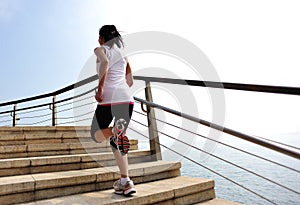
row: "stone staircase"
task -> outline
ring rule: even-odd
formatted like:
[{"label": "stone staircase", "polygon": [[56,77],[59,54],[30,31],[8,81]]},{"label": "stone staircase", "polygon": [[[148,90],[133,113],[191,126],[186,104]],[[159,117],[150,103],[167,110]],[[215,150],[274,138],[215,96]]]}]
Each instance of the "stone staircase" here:
[{"label": "stone staircase", "polygon": [[149,150],[138,151],[138,140],[131,140],[131,149],[129,153],[129,173],[136,186],[138,193],[132,197],[125,197],[113,194],[112,183],[120,177],[109,144],[105,143],[97,144],[90,140],[89,127],[64,127],[0,127],[0,205],[13,204],[109,204],[191,204],[203,202],[213,203],[211,199],[215,200],[214,184],[213,180],[186,177],[180,176],[181,162],[153,161]]}]

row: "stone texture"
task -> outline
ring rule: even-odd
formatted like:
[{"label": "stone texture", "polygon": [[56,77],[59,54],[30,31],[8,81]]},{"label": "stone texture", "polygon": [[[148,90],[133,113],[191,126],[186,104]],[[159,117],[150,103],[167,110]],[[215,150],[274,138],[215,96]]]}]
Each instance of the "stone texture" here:
[{"label": "stone texture", "polygon": [[24,152],[26,153],[7,153],[1,154],[0,152],[0,159],[17,158],[19,157],[20,158],[27,157],[28,155],[28,153]]},{"label": "stone texture", "polygon": [[1,159],[0,162],[0,169],[16,168],[21,167],[29,167],[31,163],[31,161],[27,158],[18,158],[14,159]]},{"label": "stone texture", "polygon": [[16,126],[18,127],[0,127],[0,133],[2,134],[6,134],[4,133],[9,134],[22,134],[23,132],[23,127]]},{"label": "stone texture", "polygon": [[62,187],[69,186],[77,185],[95,182],[96,180],[96,174],[85,174],[81,171],[69,171],[65,172],[57,172],[49,173],[37,174],[33,175],[33,177],[36,181],[36,190],[37,190]]},{"label": "stone texture", "polygon": [[[211,199],[215,197],[214,188],[214,181],[205,179],[198,179],[180,176],[181,163],[161,161],[147,162],[151,160],[151,155],[150,151],[129,151],[129,158],[130,163],[129,168],[129,172],[136,185],[138,192],[135,196],[128,198],[113,194],[112,185],[115,180],[119,179],[120,175],[119,170],[116,164],[108,142],[97,144],[90,140],[89,126],[76,127],[66,126],[51,127],[49,126],[33,127],[6,128],[0,129],[0,136],[6,136],[0,139],[0,158],[15,157],[25,157],[27,158],[7,159],[0,160],[0,181],[0,205],[30,202],[35,204],[116,204],[190,204]],[[138,140],[130,140],[132,150],[138,149]],[[53,197],[59,197],[57,198],[35,202],[32,200],[41,200]],[[15,176],[5,176],[5,174],[10,175]]]},{"label": "stone texture", "polygon": [[[49,198],[65,196],[74,194],[88,192],[97,190],[95,188],[95,184],[81,184],[81,185],[65,187],[60,187],[53,189],[49,189],[37,190],[35,193],[35,200],[47,199]],[[75,203],[73,204],[75,205]]]},{"label": "stone texture", "polygon": [[72,156],[73,155],[69,156],[57,156],[39,157],[35,157],[30,159],[31,163],[31,166],[35,166],[52,165],[59,164],[76,163],[80,163],[81,161],[81,157],[78,155]]},{"label": "stone texture", "polygon": [[57,139],[61,141],[62,135],[63,134],[55,133],[46,133],[48,132],[44,133],[45,132],[39,133],[30,133],[30,132],[25,134],[25,138],[27,141],[32,140],[42,140],[42,139],[46,140],[53,139]]},{"label": "stone texture", "polygon": [[204,191],[191,194],[185,194],[184,196],[177,198],[175,196],[174,204],[177,205],[194,204],[200,202],[206,201],[215,198],[215,193],[214,189],[209,189]]},{"label": "stone texture", "polygon": [[14,168],[4,169],[0,169],[0,177],[12,176],[19,175],[23,175],[31,173],[30,171],[30,167],[23,167],[21,168]]},{"label": "stone texture", "polygon": [[80,170],[81,168],[81,164],[77,163],[73,164],[66,164],[54,165],[44,166],[30,167],[30,169],[28,173],[33,173],[31,174],[38,173],[55,172],[61,171],[76,170]]},{"label": "stone texture", "polygon": [[4,154],[11,153],[19,153],[22,152],[20,153],[24,152],[23,153],[27,151],[27,146],[25,145],[11,145],[9,146],[0,146],[0,153],[2,154],[6,153]]},{"label": "stone texture", "polygon": [[[214,182],[213,180],[197,178],[184,177],[183,176],[181,180],[184,184],[185,183],[190,185],[188,186],[183,189],[177,184],[173,184],[172,186],[174,187],[175,195],[176,198],[186,195],[186,193],[201,192],[199,191],[209,190],[214,188]],[[180,188],[177,188],[178,187]]]},{"label": "stone texture", "polygon": [[22,175],[18,176],[2,177],[0,179],[0,195],[4,195],[18,193],[25,192],[34,191],[35,187],[35,182],[34,178],[30,175]]},{"label": "stone texture", "polygon": [[34,192],[27,192],[25,193],[21,193],[9,195],[0,195],[0,205],[8,205],[21,203],[33,201],[35,200],[35,196]]},{"label": "stone texture", "polygon": [[174,163],[166,163],[166,161],[157,161],[157,163],[154,163],[153,161],[153,166],[151,166],[148,170],[147,168],[144,172],[144,175],[146,175],[154,173],[163,172],[165,170],[170,170],[179,169],[181,168],[181,164],[180,162]]},{"label": "stone texture", "polygon": [[29,140],[28,140],[24,142],[24,143],[28,145],[29,144],[56,144],[61,143],[61,139],[39,139],[31,140],[33,139]]},{"label": "stone texture", "polygon": [[69,150],[70,148],[69,149],[69,144],[66,144],[59,143],[55,144],[42,144],[44,145],[38,144],[32,144],[28,145],[28,152],[37,152],[52,151]]},{"label": "stone texture", "polygon": [[110,160],[114,160],[114,157],[112,152],[108,153],[102,153],[101,155],[98,153],[96,153],[88,155],[84,155],[81,157],[81,161],[84,162],[100,161]]},{"label": "stone texture", "polygon": [[96,176],[96,182],[101,183],[107,181],[114,181],[116,179],[113,169],[111,169],[108,167],[106,168],[102,168],[100,169],[98,168],[86,170],[82,171],[85,173],[91,174],[95,174]]},{"label": "stone texture", "polygon": [[197,205],[243,205],[240,203],[238,203],[225,200],[216,198],[214,199],[203,202],[195,204]]},{"label": "stone texture", "polygon": [[[136,185],[137,193],[132,197],[125,197],[118,195],[114,194],[112,189],[103,191],[97,191],[86,193],[46,200],[38,201],[35,203],[36,205],[57,204],[71,205],[76,204],[111,204],[115,205],[148,204],[188,204],[197,203],[202,200],[206,200],[214,197],[214,190],[212,189],[197,193],[191,192],[186,192],[187,195],[182,197],[176,198],[175,194],[175,190],[172,186],[177,183],[177,188],[183,189],[187,186],[193,186],[195,183],[191,180],[187,180],[186,177],[177,177],[170,179],[164,180],[141,184]],[[104,186],[108,186],[105,183]]]},{"label": "stone texture", "polygon": [[51,132],[51,131],[54,132],[56,128],[52,126],[24,126],[23,129],[22,129],[24,133],[27,132]]},{"label": "stone texture", "polygon": [[47,156],[62,155],[68,155],[70,154],[70,150],[62,150],[58,151],[36,151],[28,152],[27,155],[29,157]]},{"label": "stone texture", "polygon": [[23,134],[15,133],[17,134],[12,133],[14,134],[6,134],[8,133],[2,134],[1,132],[1,135],[0,142],[9,141],[24,141],[25,139],[25,135]]},{"label": "stone texture", "polygon": [[142,176],[132,177],[134,178],[134,182],[136,183],[140,183],[152,181],[157,181],[161,179],[165,179],[172,178],[180,176],[180,170],[170,170],[172,171],[163,172],[155,174]]}]

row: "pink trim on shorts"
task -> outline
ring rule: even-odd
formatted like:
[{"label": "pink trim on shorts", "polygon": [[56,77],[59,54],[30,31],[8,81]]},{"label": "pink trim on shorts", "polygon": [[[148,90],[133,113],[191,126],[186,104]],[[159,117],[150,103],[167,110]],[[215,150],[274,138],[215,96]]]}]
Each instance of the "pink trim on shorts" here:
[{"label": "pink trim on shorts", "polygon": [[114,103],[102,104],[98,104],[101,106],[111,106],[125,104],[132,104],[133,106],[134,102],[132,101],[128,102],[118,102]]}]

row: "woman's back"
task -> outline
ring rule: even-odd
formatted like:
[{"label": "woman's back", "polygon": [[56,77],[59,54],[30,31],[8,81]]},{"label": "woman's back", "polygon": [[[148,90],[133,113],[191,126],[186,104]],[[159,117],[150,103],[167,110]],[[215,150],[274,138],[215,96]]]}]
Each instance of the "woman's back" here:
[{"label": "woman's back", "polygon": [[[105,49],[105,53],[109,61],[108,69],[106,78],[104,83],[103,90],[103,101],[99,104],[107,104],[125,102],[129,102],[133,101],[132,97],[129,94],[129,86],[127,85],[125,75],[126,77],[126,67],[127,63],[125,58],[122,54],[123,48],[119,48],[116,46],[112,46],[111,48],[105,45],[101,46]],[[97,71],[99,75],[99,64],[97,64]]]},{"label": "woman's back", "polygon": [[109,61],[109,65],[108,72],[106,78],[106,80],[104,86],[109,86],[109,87],[121,85],[125,82],[126,68],[126,64],[127,64],[126,60],[122,55],[122,47],[121,49],[114,46],[111,48],[110,48],[107,46],[103,46],[103,48],[105,48],[106,55]]}]

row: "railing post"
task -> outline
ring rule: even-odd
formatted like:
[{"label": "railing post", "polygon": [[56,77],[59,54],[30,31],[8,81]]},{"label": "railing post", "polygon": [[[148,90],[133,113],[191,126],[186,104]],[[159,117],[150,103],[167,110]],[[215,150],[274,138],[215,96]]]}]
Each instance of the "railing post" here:
[{"label": "railing post", "polygon": [[53,96],[52,109],[52,126],[56,126],[57,124],[57,119],[56,112],[57,114],[56,103],[56,96]]},{"label": "railing post", "polygon": [[16,112],[17,108],[17,104],[15,104],[14,107],[12,115],[13,119],[12,125],[14,128],[17,124],[17,113]]},{"label": "railing post", "polygon": [[[155,161],[156,160],[162,160],[161,151],[160,146],[158,133],[157,128],[157,126],[154,109],[149,106],[147,106],[147,116],[148,124],[149,138],[150,148],[151,154]],[[146,85],[145,92],[146,100],[150,102],[153,102],[152,94],[151,89],[150,82],[148,81],[146,81]]]}]

